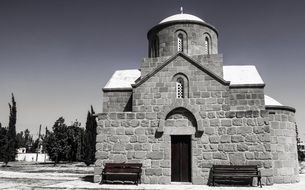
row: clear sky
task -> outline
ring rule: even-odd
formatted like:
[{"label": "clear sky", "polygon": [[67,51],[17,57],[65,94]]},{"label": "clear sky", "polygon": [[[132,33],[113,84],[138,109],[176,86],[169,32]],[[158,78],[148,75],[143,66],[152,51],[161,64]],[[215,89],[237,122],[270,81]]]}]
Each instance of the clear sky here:
[{"label": "clear sky", "polygon": [[256,65],[266,85],[265,92],[283,104],[297,108],[297,122],[303,136],[305,132],[305,94],[305,1],[300,0],[150,0],[26,0],[0,0],[0,122],[6,126],[8,122],[10,95],[12,91],[15,95],[18,112],[17,131],[29,128],[32,133],[37,133],[39,125],[51,127],[59,116],[63,116],[68,124],[77,119],[85,126],[86,113],[92,104],[97,113],[102,111],[102,88],[115,70],[139,68],[141,60],[147,56],[148,46],[146,35],[149,29],[168,16],[179,13],[180,5],[184,6],[184,12],[195,15],[216,27],[219,32],[219,52],[224,54],[224,65]]}]

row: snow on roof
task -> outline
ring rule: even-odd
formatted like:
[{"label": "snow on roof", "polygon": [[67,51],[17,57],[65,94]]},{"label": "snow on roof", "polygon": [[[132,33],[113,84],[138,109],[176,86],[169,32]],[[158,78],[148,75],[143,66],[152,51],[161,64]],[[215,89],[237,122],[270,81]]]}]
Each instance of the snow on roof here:
[{"label": "snow on roof", "polygon": [[224,78],[226,81],[230,81],[230,85],[234,85],[253,84],[264,84],[264,83],[257,70],[255,66],[251,65],[247,65],[243,66],[239,65],[241,66],[223,66],[223,72]]},{"label": "snow on roof", "polygon": [[162,20],[159,24],[172,21],[186,21],[184,20],[192,21],[196,21],[205,23],[204,22],[206,21],[204,21],[198,17],[190,14],[181,13],[183,14],[176,14],[168,17]]},{"label": "snow on roof", "polygon": [[264,96],[265,100],[265,105],[268,106],[282,106],[282,104],[277,101],[269,96],[266,95]]},{"label": "snow on roof", "polygon": [[119,70],[115,71],[115,72],[107,83],[104,88],[108,89],[115,88],[131,88],[131,84],[132,84],[139,78],[141,74],[139,70],[135,69],[131,70]]}]

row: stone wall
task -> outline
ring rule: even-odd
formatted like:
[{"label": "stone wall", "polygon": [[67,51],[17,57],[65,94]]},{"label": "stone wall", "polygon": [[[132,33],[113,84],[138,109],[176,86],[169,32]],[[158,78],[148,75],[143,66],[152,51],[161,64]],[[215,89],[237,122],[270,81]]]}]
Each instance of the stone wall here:
[{"label": "stone wall", "polygon": [[229,94],[228,92],[229,86],[223,81],[212,74],[208,74],[181,56],[179,54],[175,59],[170,62],[159,71],[154,74],[143,83],[133,89],[133,111],[138,112],[162,112],[164,108],[175,104],[177,100],[176,95],[176,82],[173,77],[177,74],[183,74],[188,80],[186,85],[188,89],[184,90],[189,94],[185,94],[185,99],[190,102],[195,112],[199,112],[200,110],[209,111],[219,111],[224,110],[226,111],[230,109],[229,105]]},{"label": "stone wall", "polygon": [[132,111],[132,91],[131,89],[129,90],[115,90],[111,91],[107,90],[104,90],[103,95],[103,112],[117,112]]},{"label": "stone wall", "polygon": [[[118,113],[104,113],[98,115],[97,144],[95,176],[95,181],[99,181],[104,162],[132,162],[143,163],[142,183],[156,183],[169,184],[171,180],[171,135],[177,135],[181,134],[191,135],[192,141],[192,184],[206,184],[209,179],[209,173],[210,169],[213,164],[257,164],[260,168],[263,177],[262,180],[264,184],[273,184],[273,174],[270,143],[271,139],[270,134],[270,129],[266,115],[266,111],[250,111],[226,112],[222,111],[216,112],[203,112],[193,117],[189,117],[189,114],[183,114],[182,109],[192,114],[188,109],[181,107],[179,112],[174,113],[170,112],[159,115],[153,112],[147,113],[140,112],[136,113],[132,112]],[[157,132],[161,122],[165,120],[165,124],[163,132]],[[174,117],[179,120],[173,121]],[[172,127],[176,127],[173,129],[167,129]]]},{"label": "stone wall", "polygon": [[293,110],[278,109],[268,108],[269,114],[269,118],[271,129],[271,143],[272,159],[274,167],[274,183],[294,183],[299,181],[298,160],[297,153],[296,136],[295,119],[295,115]]},{"label": "stone wall", "polygon": [[260,110],[265,109],[264,92],[264,86],[260,87],[230,87],[230,106],[231,110]]}]

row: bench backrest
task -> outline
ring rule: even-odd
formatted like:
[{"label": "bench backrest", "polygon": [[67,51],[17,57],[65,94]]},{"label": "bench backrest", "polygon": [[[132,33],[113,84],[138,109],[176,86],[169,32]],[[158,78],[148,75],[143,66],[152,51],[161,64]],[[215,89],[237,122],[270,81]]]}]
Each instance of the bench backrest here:
[{"label": "bench backrest", "polygon": [[257,165],[213,165],[212,169],[213,173],[224,174],[237,174],[235,173],[242,174],[250,174],[257,175],[258,173],[258,169]]},{"label": "bench backrest", "polygon": [[104,169],[105,172],[122,173],[141,173],[142,169],[142,164],[140,163],[106,163]]}]

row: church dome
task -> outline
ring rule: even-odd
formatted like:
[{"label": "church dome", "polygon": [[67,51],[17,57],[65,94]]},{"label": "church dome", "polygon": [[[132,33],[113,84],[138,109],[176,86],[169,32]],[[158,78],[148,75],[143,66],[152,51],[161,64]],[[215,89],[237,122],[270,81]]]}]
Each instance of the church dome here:
[{"label": "church dome", "polygon": [[204,21],[198,17],[190,14],[180,13],[181,14],[176,14],[168,17],[162,20],[159,24],[160,24],[173,21],[193,21],[205,23],[205,21]]}]

